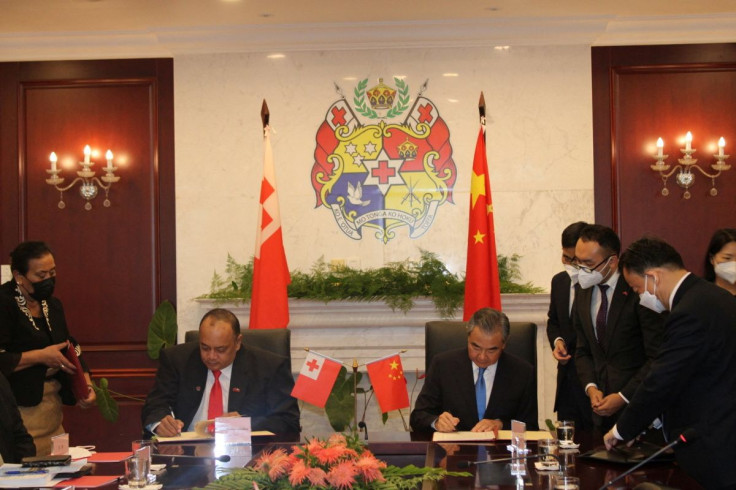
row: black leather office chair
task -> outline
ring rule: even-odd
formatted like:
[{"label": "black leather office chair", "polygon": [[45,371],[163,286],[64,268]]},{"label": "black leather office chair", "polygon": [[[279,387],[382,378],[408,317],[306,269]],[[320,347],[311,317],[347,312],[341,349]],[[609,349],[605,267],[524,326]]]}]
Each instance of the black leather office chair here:
[{"label": "black leather office chair", "polygon": [[[457,348],[467,346],[467,340],[466,323],[459,321],[430,321],[425,324],[425,371],[429,370],[432,358],[438,353]],[[510,334],[507,340],[505,350],[510,353],[525,360],[534,366],[536,371],[537,361],[536,350],[536,340],[537,328],[535,324],[527,322],[510,322]]]},{"label": "black leather office chair", "polygon": [[[290,330],[285,328],[279,329],[246,329],[242,330],[243,337],[242,344],[256,347],[288,358],[291,368]],[[190,330],[185,332],[185,342],[199,342],[199,330]]]}]

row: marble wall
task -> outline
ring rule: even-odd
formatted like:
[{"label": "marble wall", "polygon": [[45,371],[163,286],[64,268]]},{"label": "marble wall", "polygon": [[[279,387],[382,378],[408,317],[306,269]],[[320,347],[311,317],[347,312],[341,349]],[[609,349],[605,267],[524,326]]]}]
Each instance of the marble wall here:
[{"label": "marble wall", "polygon": [[[207,291],[214,271],[223,271],[228,253],[243,263],[253,255],[262,164],[261,101],[266,98],[271,111],[272,139],[281,208],[285,249],[290,268],[306,270],[319,258],[344,260],[368,268],[419,255],[420,248],[437,253],[453,272],[464,272],[470,175],[477,131],[477,104],[480,91],[484,91],[488,118],[487,133],[488,157],[493,195],[498,252],[502,254],[520,254],[523,278],[547,289],[551,276],[559,270],[559,232],[572,220],[593,220],[593,185],[590,50],[589,45],[489,48],[399,49],[289,52],[275,58],[262,53],[175,56],[177,264],[178,307],[180,331],[196,327],[201,313],[193,299]],[[390,82],[394,76],[403,76],[413,98],[424,81],[429,80],[425,96],[433,100],[448,126],[457,170],[454,204],[442,204],[432,227],[420,238],[410,239],[406,228],[399,229],[395,238],[385,244],[366,232],[359,242],[342,234],[327,207],[317,208],[310,178],[314,157],[316,132],[331,104],[338,99],[333,83],[339,84],[349,100],[358,81],[368,78],[372,85],[380,76]]]}]

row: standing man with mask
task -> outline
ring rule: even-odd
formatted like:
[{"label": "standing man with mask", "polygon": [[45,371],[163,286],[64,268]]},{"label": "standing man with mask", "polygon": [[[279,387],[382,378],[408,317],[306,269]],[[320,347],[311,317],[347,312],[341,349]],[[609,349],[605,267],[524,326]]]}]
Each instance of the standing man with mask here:
[{"label": "standing man with mask", "polygon": [[581,231],[588,224],[581,221],[567,226],[562,233],[562,261],[565,271],[556,274],[552,279],[550,293],[550,305],[548,313],[547,334],[554,358],[558,361],[557,372],[557,387],[554,408],[559,420],[573,420],[579,429],[588,430],[593,429],[591,405],[580,384],[575,363],[576,334],[571,321],[571,314],[574,302],[578,279],[578,269],[573,265],[575,257],[575,247]]},{"label": "standing man with mask", "polygon": [[612,229],[599,225],[589,225],[582,229],[575,248],[576,264],[579,270],[578,281],[581,289],[578,293],[573,314],[573,323],[577,337],[575,360],[581,384],[590,401],[594,425],[604,432],[612,427],[620,411],[629,401],[647,373],[661,341],[663,318],[659,314],[640,306],[639,299],[623,278],[618,270],[620,240]]},{"label": "standing man with mask", "polygon": [[631,244],[621,258],[624,277],[641,299],[641,304],[658,311],[670,310],[665,326],[662,343],[650,371],[611,431],[606,434],[604,441],[608,450],[621,440],[631,440],[655,417],[662,415],[664,435],[671,442],[687,429],[693,429],[699,438],[690,437],[689,444],[675,446],[675,456],[681,467],[707,489],[736,489],[736,474],[734,441],[736,437],[736,321],[736,303],[727,291],[697,277],[686,270],[681,257],[673,247],[659,239],[643,238]]}]

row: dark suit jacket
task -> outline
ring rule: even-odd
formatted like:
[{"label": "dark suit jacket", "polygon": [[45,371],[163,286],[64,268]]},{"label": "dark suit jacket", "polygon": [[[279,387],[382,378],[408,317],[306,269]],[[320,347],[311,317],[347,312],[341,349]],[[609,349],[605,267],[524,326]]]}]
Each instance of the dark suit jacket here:
[{"label": "dark suit jacket", "polygon": [[[298,404],[290,394],[294,383],[287,358],[259,349],[243,345],[237,352],[233,365],[227,411],[236,411],[242,415],[252,417],[252,430],[267,430],[277,433],[296,433],[300,431]],[[167,348],[161,352],[160,363],[154,386],[147,398],[142,411],[143,427],[159,421],[173,410],[176,418],[183,421],[185,428],[189,426],[200,404],[206,382],[207,368],[202,362],[198,343],[190,342]]]},{"label": "dark suit jacket", "polygon": [[604,395],[621,392],[629,401],[645,376],[661,342],[663,323],[663,316],[639,305],[639,297],[628,285],[621,274],[616,285],[610,302],[605,337],[603,345],[599,344],[595,336],[591,313],[592,288],[579,290],[576,298],[573,319],[573,324],[577,334],[576,365],[583,390],[589,383],[595,383]]},{"label": "dark suit jacket", "polygon": [[548,340],[553,351],[555,347],[555,339],[560,338],[564,340],[569,354],[573,357],[564,365],[558,362],[557,385],[554,408],[557,412],[561,396],[561,391],[565,386],[569,373],[574,372],[577,379],[577,373],[574,361],[576,342],[576,334],[570,319],[570,290],[571,280],[566,271],[557,274],[552,278],[550,292],[550,304],[548,313],[547,332]]},{"label": "dark suit jacket", "polygon": [[32,456],[36,455],[36,449],[32,438],[27,431],[22,420],[9,384],[6,378],[0,373],[0,453],[5,463],[19,463],[23,457]]},{"label": "dark suit jacket", "polygon": [[669,440],[673,440],[687,428],[694,428],[701,438],[691,444],[674,447],[679,464],[707,489],[736,488],[736,395],[736,303],[728,292],[691,274],[682,283],[676,293],[671,311],[666,321],[662,345],[647,376],[629,405],[620,416],[617,426],[620,435],[629,441],[655,418],[663,414],[664,428]]},{"label": "dark suit jacket", "polygon": [[[432,431],[431,425],[441,413],[447,411],[460,419],[457,430],[470,430],[479,421],[476,409],[475,392],[472,363],[469,358],[467,348],[463,347],[438,354],[433,359],[422,389],[409,419],[413,431]],[[529,430],[536,430],[538,426],[534,370],[533,366],[525,361],[504,351],[500,356],[489,401],[484,418],[489,419],[501,419],[504,429],[509,429],[512,418],[526,423]]]}]

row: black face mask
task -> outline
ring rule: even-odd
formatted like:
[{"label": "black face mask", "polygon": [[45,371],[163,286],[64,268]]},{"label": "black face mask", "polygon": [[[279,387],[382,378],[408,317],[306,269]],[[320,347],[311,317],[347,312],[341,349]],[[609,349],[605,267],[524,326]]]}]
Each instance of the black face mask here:
[{"label": "black face mask", "polygon": [[55,287],[55,276],[36,282],[31,282],[33,287],[34,291],[33,293],[29,293],[31,297],[37,301],[41,301],[49,299],[53,294]]}]

